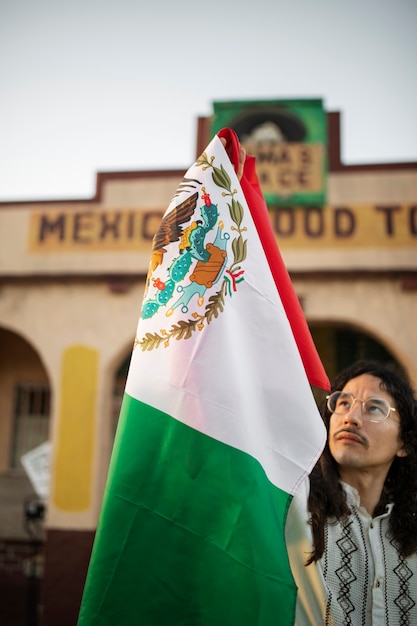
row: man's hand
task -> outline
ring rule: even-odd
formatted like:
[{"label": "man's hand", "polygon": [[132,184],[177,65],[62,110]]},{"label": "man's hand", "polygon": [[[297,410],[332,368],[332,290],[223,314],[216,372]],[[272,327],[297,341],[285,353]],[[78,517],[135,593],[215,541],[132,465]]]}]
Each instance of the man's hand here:
[{"label": "man's hand", "polygon": [[[246,158],[246,150],[241,146],[240,145],[239,157],[239,161],[238,168],[236,173],[239,181],[240,181],[243,175],[244,166]],[[229,152],[226,145],[227,143],[225,138],[220,138],[221,141],[227,152],[229,153]]]}]

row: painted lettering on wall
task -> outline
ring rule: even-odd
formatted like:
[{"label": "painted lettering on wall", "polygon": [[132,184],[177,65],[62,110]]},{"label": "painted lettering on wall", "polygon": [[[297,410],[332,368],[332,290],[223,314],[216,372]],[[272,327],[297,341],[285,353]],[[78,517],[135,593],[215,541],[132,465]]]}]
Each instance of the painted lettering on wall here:
[{"label": "painted lettering on wall", "polygon": [[29,249],[34,252],[49,251],[110,250],[147,250],[164,212],[158,209],[145,211],[121,209],[117,210],[93,211],[47,211],[31,214]]},{"label": "painted lettering on wall", "polygon": [[381,247],[390,248],[410,246],[415,246],[417,235],[417,206],[397,205],[368,205],[362,206],[307,207],[295,209],[291,207],[278,207],[270,213],[272,224],[281,248],[315,248],[354,247],[358,248]]},{"label": "painted lettering on wall", "polygon": [[[277,207],[270,210],[271,223],[281,248],[366,247],[386,247],[391,248],[415,245],[417,236],[417,205],[365,205],[361,206],[306,207]],[[30,214],[29,247],[30,252],[89,251],[124,251],[128,250],[147,251],[163,214],[163,209],[146,210],[119,209],[94,211],[43,211]]]}]

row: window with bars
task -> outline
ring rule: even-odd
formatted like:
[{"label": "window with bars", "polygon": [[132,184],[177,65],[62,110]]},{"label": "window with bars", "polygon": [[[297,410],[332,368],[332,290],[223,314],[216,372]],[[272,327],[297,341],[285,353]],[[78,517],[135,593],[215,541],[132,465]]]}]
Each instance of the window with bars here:
[{"label": "window with bars", "polygon": [[21,383],[16,386],[15,393],[14,428],[12,447],[11,464],[11,468],[22,468],[20,460],[21,456],[49,439],[50,397],[50,390],[49,385],[42,383]]}]

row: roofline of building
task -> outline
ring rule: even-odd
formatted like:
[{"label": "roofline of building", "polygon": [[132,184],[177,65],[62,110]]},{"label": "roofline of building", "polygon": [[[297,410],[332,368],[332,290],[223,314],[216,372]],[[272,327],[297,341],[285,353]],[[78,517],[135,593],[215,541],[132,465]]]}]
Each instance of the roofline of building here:
[{"label": "roofline of building", "polygon": [[[146,179],[154,179],[170,177],[181,178],[189,166],[182,168],[155,170],[138,170],[98,172],[96,176],[96,190],[94,196],[89,198],[34,200],[24,200],[0,201],[0,209],[9,206],[15,207],[41,205],[92,204],[99,204],[103,197],[103,190],[106,182],[118,180],[122,181]],[[340,112],[327,112],[328,126],[328,173],[373,172],[382,172],[412,170],[417,170],[417,161],[386,163],[355,164],[345,165],[341,160],[341,141]],[[198,117],[197,122],[196,159],[205,148],[210,137],[210,117]]]}]

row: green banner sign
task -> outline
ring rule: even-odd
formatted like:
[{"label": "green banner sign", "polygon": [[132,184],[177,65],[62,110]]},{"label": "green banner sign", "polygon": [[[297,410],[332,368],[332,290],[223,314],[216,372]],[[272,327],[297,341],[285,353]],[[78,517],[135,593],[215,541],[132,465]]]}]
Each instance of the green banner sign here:
[{"label": "green banner sign", "polygon": [[249,153],[256,157],[258,177],[268,206],[321,205],[326,202],[326,183],[327,161],[326,157],[327,137],[327,120],[322,101],[318,99],[213,102],[212,136],[222,128],[229,127],[236,131],[241,143]]}]

